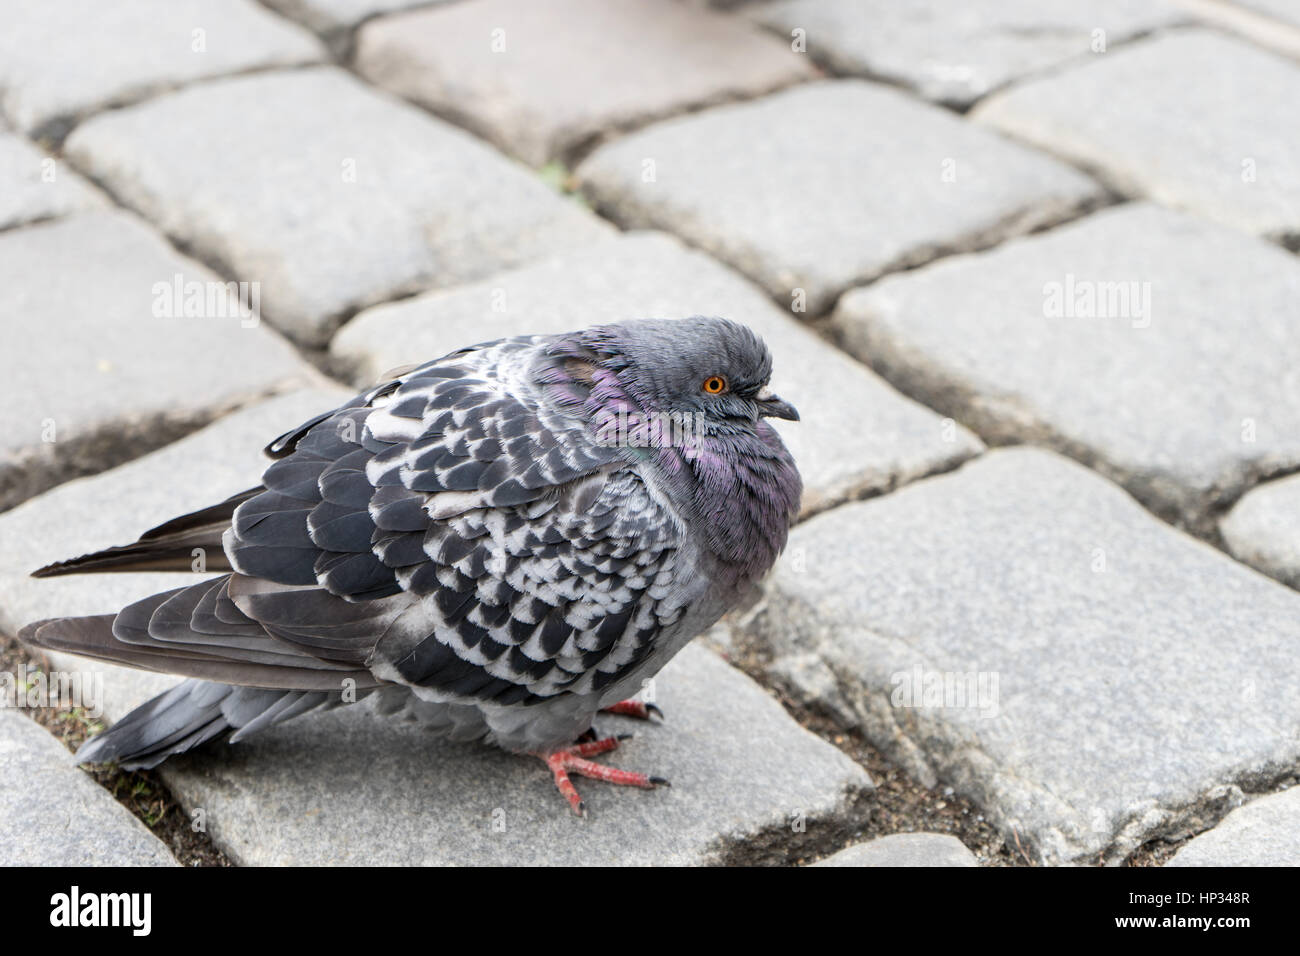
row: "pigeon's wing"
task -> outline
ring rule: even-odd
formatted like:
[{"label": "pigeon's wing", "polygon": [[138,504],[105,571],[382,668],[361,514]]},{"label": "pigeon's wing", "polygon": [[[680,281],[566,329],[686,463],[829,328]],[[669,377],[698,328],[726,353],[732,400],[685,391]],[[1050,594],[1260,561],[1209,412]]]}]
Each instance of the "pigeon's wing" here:
[{"label": "pigeon's wing", "polygon": [[452,514],[469,507],[508,508],[532,502],[566,483],[618,463],[617,450],[593,444],[581,422],[540,405],[529,377],[538,346],[532,339],[514,339],[460,352],[425,365],[370,392],[364,401],[323,416],[274,442],[270,452],[280,458],[263,473],[264,491],[238,505],[224,547],[238,573],[283,585],[318,587],[346,600],[375,600],[402,592],[397,569],[421,559],[407,524],[422,527],[420,515]]},{"label": "pigeon's wing", "polygon": [[[371,412],[349,411],[294,438],[292,451],[265,473],[266,493],[239,506],[226,543],[237,572],[230,591],[242,610],[277,636],[317,653],[346,646],[380,678],[419,686],[434,699],[510,703],[599,690],[648,653],[660,631],[676,622],[700,582],[681,579],[693,556],[680,523],[615,449],[595,444],[581,423],[520,393],[519,365],[530,350],[507,341],[485,351],[414,371]],[[350,605],[349,615],[369,615],[369,645],[356,641],[349,625],[340,634],[324,630],[340,598]]]},{"label": "pigeon's wing", "polygon": [[[262,487],[236,497],[223,541],[233,574],[138,602],[114,616],[42,622],[23,631],[33,644],[240,685],[314,689],[360,673],[415,684],[448,699],[516,701],[597,688],[647,652],[656,632],[681,614],[681,534],[678,525],[615,451],[594,444],[579,423],[532,400],[527,372],[538,341],[518,338],[454,353],[382,385],[276,439]],[[179,518],[168,525],[187,534],[190,522]],[[136,569],[148,556],[133,552]]]}]

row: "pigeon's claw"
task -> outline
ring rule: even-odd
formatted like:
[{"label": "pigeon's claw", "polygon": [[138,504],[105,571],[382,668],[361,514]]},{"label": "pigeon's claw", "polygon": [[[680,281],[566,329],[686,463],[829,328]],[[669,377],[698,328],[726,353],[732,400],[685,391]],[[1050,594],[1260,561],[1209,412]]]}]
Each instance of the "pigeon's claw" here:
[{"label": "pigeon's claw", "polygon": [[603,712],[631,717],[644,720],[650,720],[654,715],[661,722],[665,719],[662,711],[657,705],[632,699],[626,699],[603,709]]},{"label": "pigeon's claw", "polygon": [[670,785],[666,779],[598,764],[589,758],[614,750],[627,735],[619,735],[579,744],[548,753],[535,755],[545,761],[552,773],[556,787],[578,816],[586,816],[585,805],[570,778],[570,773],[618,785],[631,786],[647,789]]}]

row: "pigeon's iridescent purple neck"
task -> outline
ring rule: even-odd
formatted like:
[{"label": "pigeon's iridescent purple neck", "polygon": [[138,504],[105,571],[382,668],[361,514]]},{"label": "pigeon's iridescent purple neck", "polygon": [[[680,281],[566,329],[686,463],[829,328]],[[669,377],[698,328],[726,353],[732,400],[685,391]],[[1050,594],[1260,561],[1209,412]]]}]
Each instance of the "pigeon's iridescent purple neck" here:
[{"label": "pigeon's iridescent purple neck", "polygon": [[794,460],[773,428],[763,419],[747,427],[721,426],[698,420],[685,421],[681,431],[660,424],[674,414],[657,406],[653,396],[642,394],[634,377],[624,376],[621,363],[595,361],[588,342],[574,338],[550,346],[554,361],[537,377],[550,399],[584,416],[598,443],[622,445],[631,460],[652,464],[656,477],[669,488],[674,501],[685,504],[692,529],[718,561],[720,581],[739,590],[758,580],[770,568],[785,545],[790,528],[798,514],[802,485]]},{"label": "pigeon's iridescent purple neck", "polygon": [[765,421],[759,421],[753,429],[703,436],[694,452],[685,457],[678,477],[683,491],[690,494],[703,537],[711,551],[721,559],[723,566],[733,570],[737,587],[755,582],[770,568],[785,545],[790,527],[798,515],[802,486],[794,461],[774,429]]}]

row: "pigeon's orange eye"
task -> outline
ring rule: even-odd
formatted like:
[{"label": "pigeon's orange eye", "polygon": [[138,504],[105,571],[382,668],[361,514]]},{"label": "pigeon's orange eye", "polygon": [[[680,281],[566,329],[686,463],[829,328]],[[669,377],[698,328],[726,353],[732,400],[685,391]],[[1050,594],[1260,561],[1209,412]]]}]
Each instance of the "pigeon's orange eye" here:
[{"label": "pigeon's orange eye", "polygon": [[726,380],[723,376],[714,375],[706,379],[703,385],[703,390],[710,394],[720,394],[726,390],[727,386]]}]

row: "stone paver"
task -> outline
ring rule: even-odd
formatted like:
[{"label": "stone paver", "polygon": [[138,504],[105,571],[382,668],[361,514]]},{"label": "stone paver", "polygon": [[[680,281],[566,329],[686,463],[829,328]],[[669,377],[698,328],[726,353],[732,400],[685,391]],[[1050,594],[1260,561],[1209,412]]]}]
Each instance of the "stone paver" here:
[{"label": "stone paver", "polygon": [[979,864],[973,854],[957,839],[949,835],[933,833],[901,833],[887,836],[851,846],[815,864],[824,867],[975,867]]},{"label": "stone paver", "polygon": [[[540,763],[479,744],[453,744],[431,736],[416,723],[373,713],[371,702],[302,718],[229,748],[217,746],[163,766],[164,781],[187,809],[204,808],[213,840],[235,863],[245,865],[673,865],[790,862],[844,837],[860,819],[860,803],[872,785],[866,773],[840,752],[799,727],[763,689],[702,646],[693,643],[656,676],[653,695],[668,717],[659,727],[606,715],[598,724],[603,732],[636,734],[605,762],[664,775],[673,787],[648,793],[581,780],[578,785],[588,804],[588,820],[573,819]],[[82,662],[74,666],[104,675],[106,719],[112,721],[167,687],[171,677]],[[55,654],[56,667],[72,667],[77,659]],[[780,773],[770,771],[777,754],[784,764]]]},{"label": "stone paver", "polygon": [[47,0],[34,4],[13,4],[0,35],[0,108],[18,128],[38,136],[59,138],[82,116],[194,80],[268,66],[300,64],[320,60],[324,51],[316,38],[247,0],[116,0]]},{"label": "stone paver", "polygon": [[1190,211],[1252,233],[1289,241],[1300,238],[1300,128],[1291,105],[1300,97],[1300,65],[1236,39],[1206,30],[1186,30],[1140,41],[1081,66],[1016,86],[981,103],[973,113],[974,119],[1098,171],[1118,190]]},{"label": "stone paver", "polygon": [[369,79],[464,125],[529,163],[541,165],[609,130],[634,126],[682,110],[737,97],[748,97],[816,75],[807,58],[741,19],[690,6],[653,0],[553,0],[523,4],[510,0],[475,0],[377,19],[363,26],[357,41],[356,67]]},{"label": "stone paver", "polygon": [[72,764],[69,752],[38,724],[14,710],[0,709],[0,866],[173,866],[178,865],[163,843],[95,781]]},{"label": "stone paver", "polygon": [[1246,493],[1220,521],[1219,528],[1228,549],[1238,559],[1300,590],[1300,474],[1266,483]]},{"label": "stone paver", "polygon": [[850,497],[882,491],[924,474],[952,467],[983,447],[969,432],[936,416],[893,391],[875,375],[805,329],[748,282],[724,266],[662,234],[640,233],[606,242],[454,290],[432,293],[365,311],[343,328],[332,341],[332,354],[358,367],[358,382],[372,382],[388,369],[433,358],[465,345],[515,334],[560,332],[606,322],[636,318],[717,314],[747,323],[764,337],[774,354],[773,389],[796,405],[803,419],[798,423],[775,422],[798,462],[805,481],[804,513],[817,511]]},{"label": "stone paver", "polygon": [[801,30],[809,55],[843,73],[885,78],[914,88],[926,98],[962,108],[1006,83],[1077,58],[1094,56],[1133,36],[1186,19],[1178,8],[1150,0],[986,0],[956,4],[942,0],[783,0],[750,8],[754,18],[795,41],[795,30]]},{"label": "stone paver", "polygon": [[984,132],[941,109],[917,101],[893,89],[855,79],[802,85],[746,104],[724,106],[657,124],[596,150],[577,170],[587,192],[621,224],[672,230],[752,276],[783,304],[803,290],[809,315],[821,314],[844,288],[898,268],[928,260],[943,250],[990,243],[999,237],[1061,218],[1098,197],[1098,186],[1071,168]]},{"label": "stone paver", "polygon": [[78,176],[67,168],[66,164],[44,154],[30,143],[0,127],[0,230],[103,205],[103,199]]},{"label": "stone paver", "polygon": [[426,6],[439,0],[264,0],[267,6],[333,40],[344,40],[352,28],[371,17],[418,6]]},{"label": "stone paver", "polygon": [[1229,813],[1215,828],[1196,837],[1183,846],[1166,865],[1176,867],[1222,866],[1227,867],[1300,867],[1300,786],[1285,791],[1256,798]]},{"label": "stone paver", "polygon": [[[252,311],[241,316],[214,275],[178,254],[131,215],[108,211],[89,213],[0,233],[0,323],[5,331],[6,347],[0,351],[0,372],[7,396],[0,422],[0,508],[73,475],[106,467],[171,439],[236,404],[316,374],[274,333],[257,323]],[[189,283],[206,294],[190,315],[171,293],[179,282],[185,297]]]},{"label": "stone paver", "polygon": [[887,496],[838,508],[798,526],[770,584],[764,608],[749,625],[751,637],[770,646],[791,694],[857,728],[922,782],[945,781],[980,804],[1005,833],[1044,863],[1118,861],[1148,839],[1208,825],[1247,789],[1264,789],[1293,769],[1300,754],[1300,596],[1157,520],[1119,489],[1075,463],[1044,450],[992,451],[951,474],[918,482]]},{"label": "stone paver", "polygon": [[956,257],[845,295],[832,321],[849,350],[870,362],[901,388],[995,441],[1045,441],[1113,476],[1154,509],[1203,533],[1212,533],[1214,504],[1232,500],[1259,478],[1300,462],[1300,260],[1271,244],[1201,220],[1144,203],[1117,207],[1041,235],[1012,242],[985,254]]},{"label": "stone paver", "polygon": [[866,774],[839,751],[800,728],[764,690],[703,647],[692,645],[683,650],[655,679],[655,698],[668,716],[665,725],[651,727],[619,717],[602,719],[601,730],[637,734],[606,760],[627,768],[646,768],[671,780],[673,787],[650,792],[579,782],[590,816],[585,822],[570,815],[540,762],[474,744],[449,744],[432,738],[417,725],[375,717],[368,704],[294,721],[225,751],[215,749],[163,773],[186,806],[207,808],[213,838],[237,863],[265,865],[375,864],[380,865],[684,865],[717,862],[777,862],[808,854],[821,841],[833,839],[855,818],[855,803],[871,786]]},{"label": "stone paver", "polygon": [[[666,776],[673,787],[648,793],[585,780],[577,784],[589,807],[586,822],[572,817],[541,763],[478,744],[452,744],[429,735],[419,724],[374,714],[369,703],[304,717],[229,748],[216,747],[161,767],[162,778],[186,809],[204,808],[213,840],[236,863],[242,865],[688,865],[720,863],[788,862],[817,853],[861,825],[862,801],[873,784],[861,767],[801,727],[763,689],[700,644],[691,644],[654,679],[654,697],[668,717],[661,727],[611,716],[600,719],[601,731],[636,734],[604,762]],[[175,679],[52,653],[54,666],[104,675],[104,718],[111,722],[168,687]],[[82,584],[83,604],[105,605],[89,597],[96,585]],[[782,771],[771,773],[778,756]]]},{"label": "stone paver", "polygon": [[309,345],[322,345],[340,316],[373,302],[431,286],[451,284],[606,235],[610,229],[576,203],[561,198],[525,169],[504,159],[464,132],[368,88],[341,71],[328,67],[218,80],[88,121],[68,139],[67,153],[119,197],[197,253],[241,279],[261,282],[265,316],[293,337]]}]

